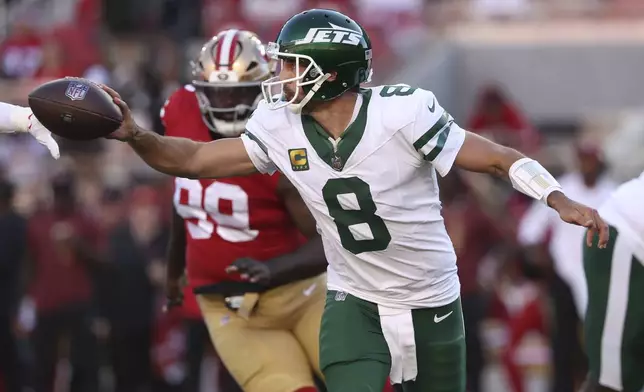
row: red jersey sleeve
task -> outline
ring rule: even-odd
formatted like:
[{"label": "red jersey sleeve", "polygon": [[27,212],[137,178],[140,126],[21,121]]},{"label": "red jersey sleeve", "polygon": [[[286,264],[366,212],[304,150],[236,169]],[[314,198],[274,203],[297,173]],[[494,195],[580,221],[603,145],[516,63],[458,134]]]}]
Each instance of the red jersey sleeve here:
[{"label": "red jersey sleeve", "polygon": [[280,180],[280,173],[278,172],[273,173],[275,174],[269,175],[267,174],[260,177],[264,182],[266,187],[269,189],[274,190],[272,191],[277,192],[279,180]]},{"label": "red jersey sleeve", "polygon": [[160,119],[165,128],[165,135],[177,137],[189,137],[193,131],[185,129],[200,125],[199,121],[201,121],[199,107],[196,97],[194,87],[190,85],[186,85],[174,91],[166,101],[160,111]]},{"label": "red jersey sleeve", "polygon": [[165,136],[182,137],[197,141],[206,142],[212,141],[213,137],[204,120],[194,86],[190,85],[186,85],[173,93],[166,101],[160,112],[160,119],[165,128]]},{"label": "red jersey sleeve", "polygon": [[177,115],[178,110],[177,106],[181,105],[180,104],[181,98],[181,90],[177,90],[166,100],[163,106],[160,111],[160,119],[165,129],[165,136],[176,136],[176,126],[174,126],[175,122],[173,120]]}]

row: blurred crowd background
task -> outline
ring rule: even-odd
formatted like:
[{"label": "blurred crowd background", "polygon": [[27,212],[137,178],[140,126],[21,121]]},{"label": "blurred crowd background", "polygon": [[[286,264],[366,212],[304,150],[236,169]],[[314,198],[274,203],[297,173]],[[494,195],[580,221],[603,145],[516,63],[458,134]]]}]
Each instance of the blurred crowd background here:
[{"label": "blurred crowd background", "polygon": [[[0,5],[0,100],[25,105],[28,92],[44,81],[65,76],[83,76],[115,87],[131,105],[139,123],[162,134],[159,111],[170,92],[191,80],[189,64],[205,40],[221,29],[236,27],[257,32],[265,41],[274,39],[283,21],[300,9],[316,7],[333,8],[355,17],[369,31],[374,47],[374,83],[405,83],[433,90],[460,125],[528,153],[558,175],[570,195],[596,207],[617,184],[638,174],[644,167],[644,2],[638,0],[55,0],[1,0]],[[194,304],[163,314],[164,257],[171,206],[171,180],[150,170],[124,144],[102,141],[80,143],[61,140],[62,159],[55,161],[31,137],[10,135],[0,140],[0,362],[14,373],[1,375],[9,392],[17,374],[27,389],[40,379],[55,379],[54,391],[88,391],[85,385],[100,385],[90,391],[237,391],[221,372]],[[507,182],[455,171],[442,180],[444,218],[458,254],[468,341],[468,363],[472,391],[540,391],[571,392],[585,372],[578,322],[579,307],[583,305],[583,278],[576,234],[559,225],[547,209],[512,191]],[[20,342],[16,353],[5,350],[11,336]],[[73,224],[59,224],[59,215],[74,216]],[[120,389],[113,386],[116,375],[127,381]]]}]

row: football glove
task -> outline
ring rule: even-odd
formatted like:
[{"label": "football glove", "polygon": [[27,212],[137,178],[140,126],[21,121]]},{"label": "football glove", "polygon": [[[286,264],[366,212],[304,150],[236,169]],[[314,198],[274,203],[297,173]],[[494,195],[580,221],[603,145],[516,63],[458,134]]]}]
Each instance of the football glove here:
[{"label": "football glove", "polygon": [[272,272],[266,262],[262,262],[249,258],[241,258],[234,261],[231,265],[226,268],[226,273],[239,273],[243,281],[248,281],[252,283],[257,283],[261,285],[270,285],[272,278]]},{"label": "football glove", "polygon": [[38,142],[46,147],[49,151],[51,155],[54,159],[58,159],[60,156],[59,147],[57,143],[53,137],[50,131],[44,127],[36,117],[31,112],[28,117],[29,123],[27,132],[31,134]]}]

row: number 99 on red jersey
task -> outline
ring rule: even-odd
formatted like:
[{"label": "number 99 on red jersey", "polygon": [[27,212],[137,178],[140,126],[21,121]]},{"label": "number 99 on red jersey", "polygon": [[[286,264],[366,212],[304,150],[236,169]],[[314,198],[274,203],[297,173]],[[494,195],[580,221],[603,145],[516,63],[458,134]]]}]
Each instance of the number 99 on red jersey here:
[{"label": "number 99 on red jersey", "polygon": [[[303,242],[303,238],[291,220],[277,193],[278,174],[272,176],[258,174],[250,176],[213,180],[194,180],[182,178],[175,178],[174,205],[177,212],[184,220],[186,231],[186,256],[188,275],[191,286],[207,285],[223,280],[235,279],[236,275],[227,275],[224,268],[238,258],[247,257],[264,260],[293,251]],[[181,137],[197,141],[210,142],[214,136],[204,123],[193,85],[188,85],[174,92],[164,106],[160,114],[166,136]]]},{"label": "number 99 on red jersey", "polygon": [[292,221],[277,193],[278,173],[272,176],[257,174],[249,176],[215,180],[197,180],[181,178],[175,178],[174,204],[177,214],[183,218],[186,230],[186,256],[188,277],[193,287],[236,278],[223,270],[239,257],[250,257],[259,260],[266,260],[295,250],[304,240]]}]

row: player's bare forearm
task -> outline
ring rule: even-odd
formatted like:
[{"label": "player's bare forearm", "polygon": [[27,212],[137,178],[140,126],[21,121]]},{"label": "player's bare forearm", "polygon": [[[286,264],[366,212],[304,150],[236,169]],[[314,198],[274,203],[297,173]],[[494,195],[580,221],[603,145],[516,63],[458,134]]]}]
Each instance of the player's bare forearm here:
[{"label": "player's bare forearm", "polygon": [[123,120],[119,128],[107,137],[127,142],[134,150],[149,166],[163,173],[178,177],[191,178],[216,178],[250,174],[255,172],[256,170],[240,138],[229,138],[207,143],[193,141],[188,139],[172,137],[165,137],[143,129],[137,125],[128,106],[116,91],[103,85],[102,89],[112,96],[114,102],[121,109]]},{"label": "player's bare forearm", "polygon": [[171,225],[170,238],[166,254],[167,259],[166,274],[167,280],[178,279],[184,274],[186,263],[185,253],[186,255],[186,233],[184,221],[177,213],[173,207]]},{"label": "player's bare forearm", "polygon": [[183,289],[184,281],[183,277],[186,263],[185,255],[186,249],[186,232],[183,220],[177,213],[173,207],[172,216],[170,238],[166,254],[167,262],[166,269],[165,293],[167,302],[164,306],[164,312],[173,307],[181,306],[183,302]]},{"label": "player's bare forearm", "polygon": [[486,173],[501,177],[508,178],[510,168],[514,163],[520,159],[525,158],[525,155],[514,149],[500,145],[476,134],[470,132],[466,132],[465,140],[455,160],[455,165],[463,169],[474,172]]},{"label": "player's bare forearm", "polygon": [[589,228],[587,236],[587,243],[590,247],[595,232],[599,234],[599,247],[605,247],[608,240],[608,227],[598,214],[596,210],[568,198],[564,194],[560,185],[552,175],[542,166],[537,162],[526,157],[514,149],[502,146],[475,134],[466,131],[465,140],[455,159],[455,165],[469,171],[493,174],[509,179],[515,189],[538,200],[547,202],[549,206],[558,212],[561,219],[565,222]]},{"label": "player's bare forearm", "polygon": [[142,159],[154,169],[163,173],[179,177],[190,178],[217,178],[251,174],[256,170],[245,149],[240,138],[223,139],[211,142],[198,142],[183,138],[161,136],[153,132],[138,130],[128,141],[129,144]]},{"label": "player's bare forearm", "polygon": [[301,280],[317,276],[325,272],[327,268],[327,261],[325,257],[321,238],[319,235],[304,244],[295,251],[267,261],[267,265],[271,272],[270,286],[275,287]]},{"label": "player's bare forearm", "polygon": [[[470,132],[466,132],[465,140],[455,160],[455,165],[463,169],[474,172],[485,173],[497,176],[506,179],[510,179],[509,176],[510,169],[514,163],[527,156],[512,148],[500,145],[481,136]],[[548,205],[557,210],[557,204],[561,204],[567,198],[561,191],[555,191],[548,195]]]},{"label": "player's bare forearm", "polygon": [[[483,137],[470,132],[466,132],[465,140],[455,160],[455,165],[468,171],[491,174],[505,179],[509,179],[509,173],[512,165],[521,159],[526,158],[524,154],[512,148],[500,145],[489,140]],[[554,191],[548,195],[547,204],[558,211],[558,206],[566,202],[567,198],[561,191]]]}]

